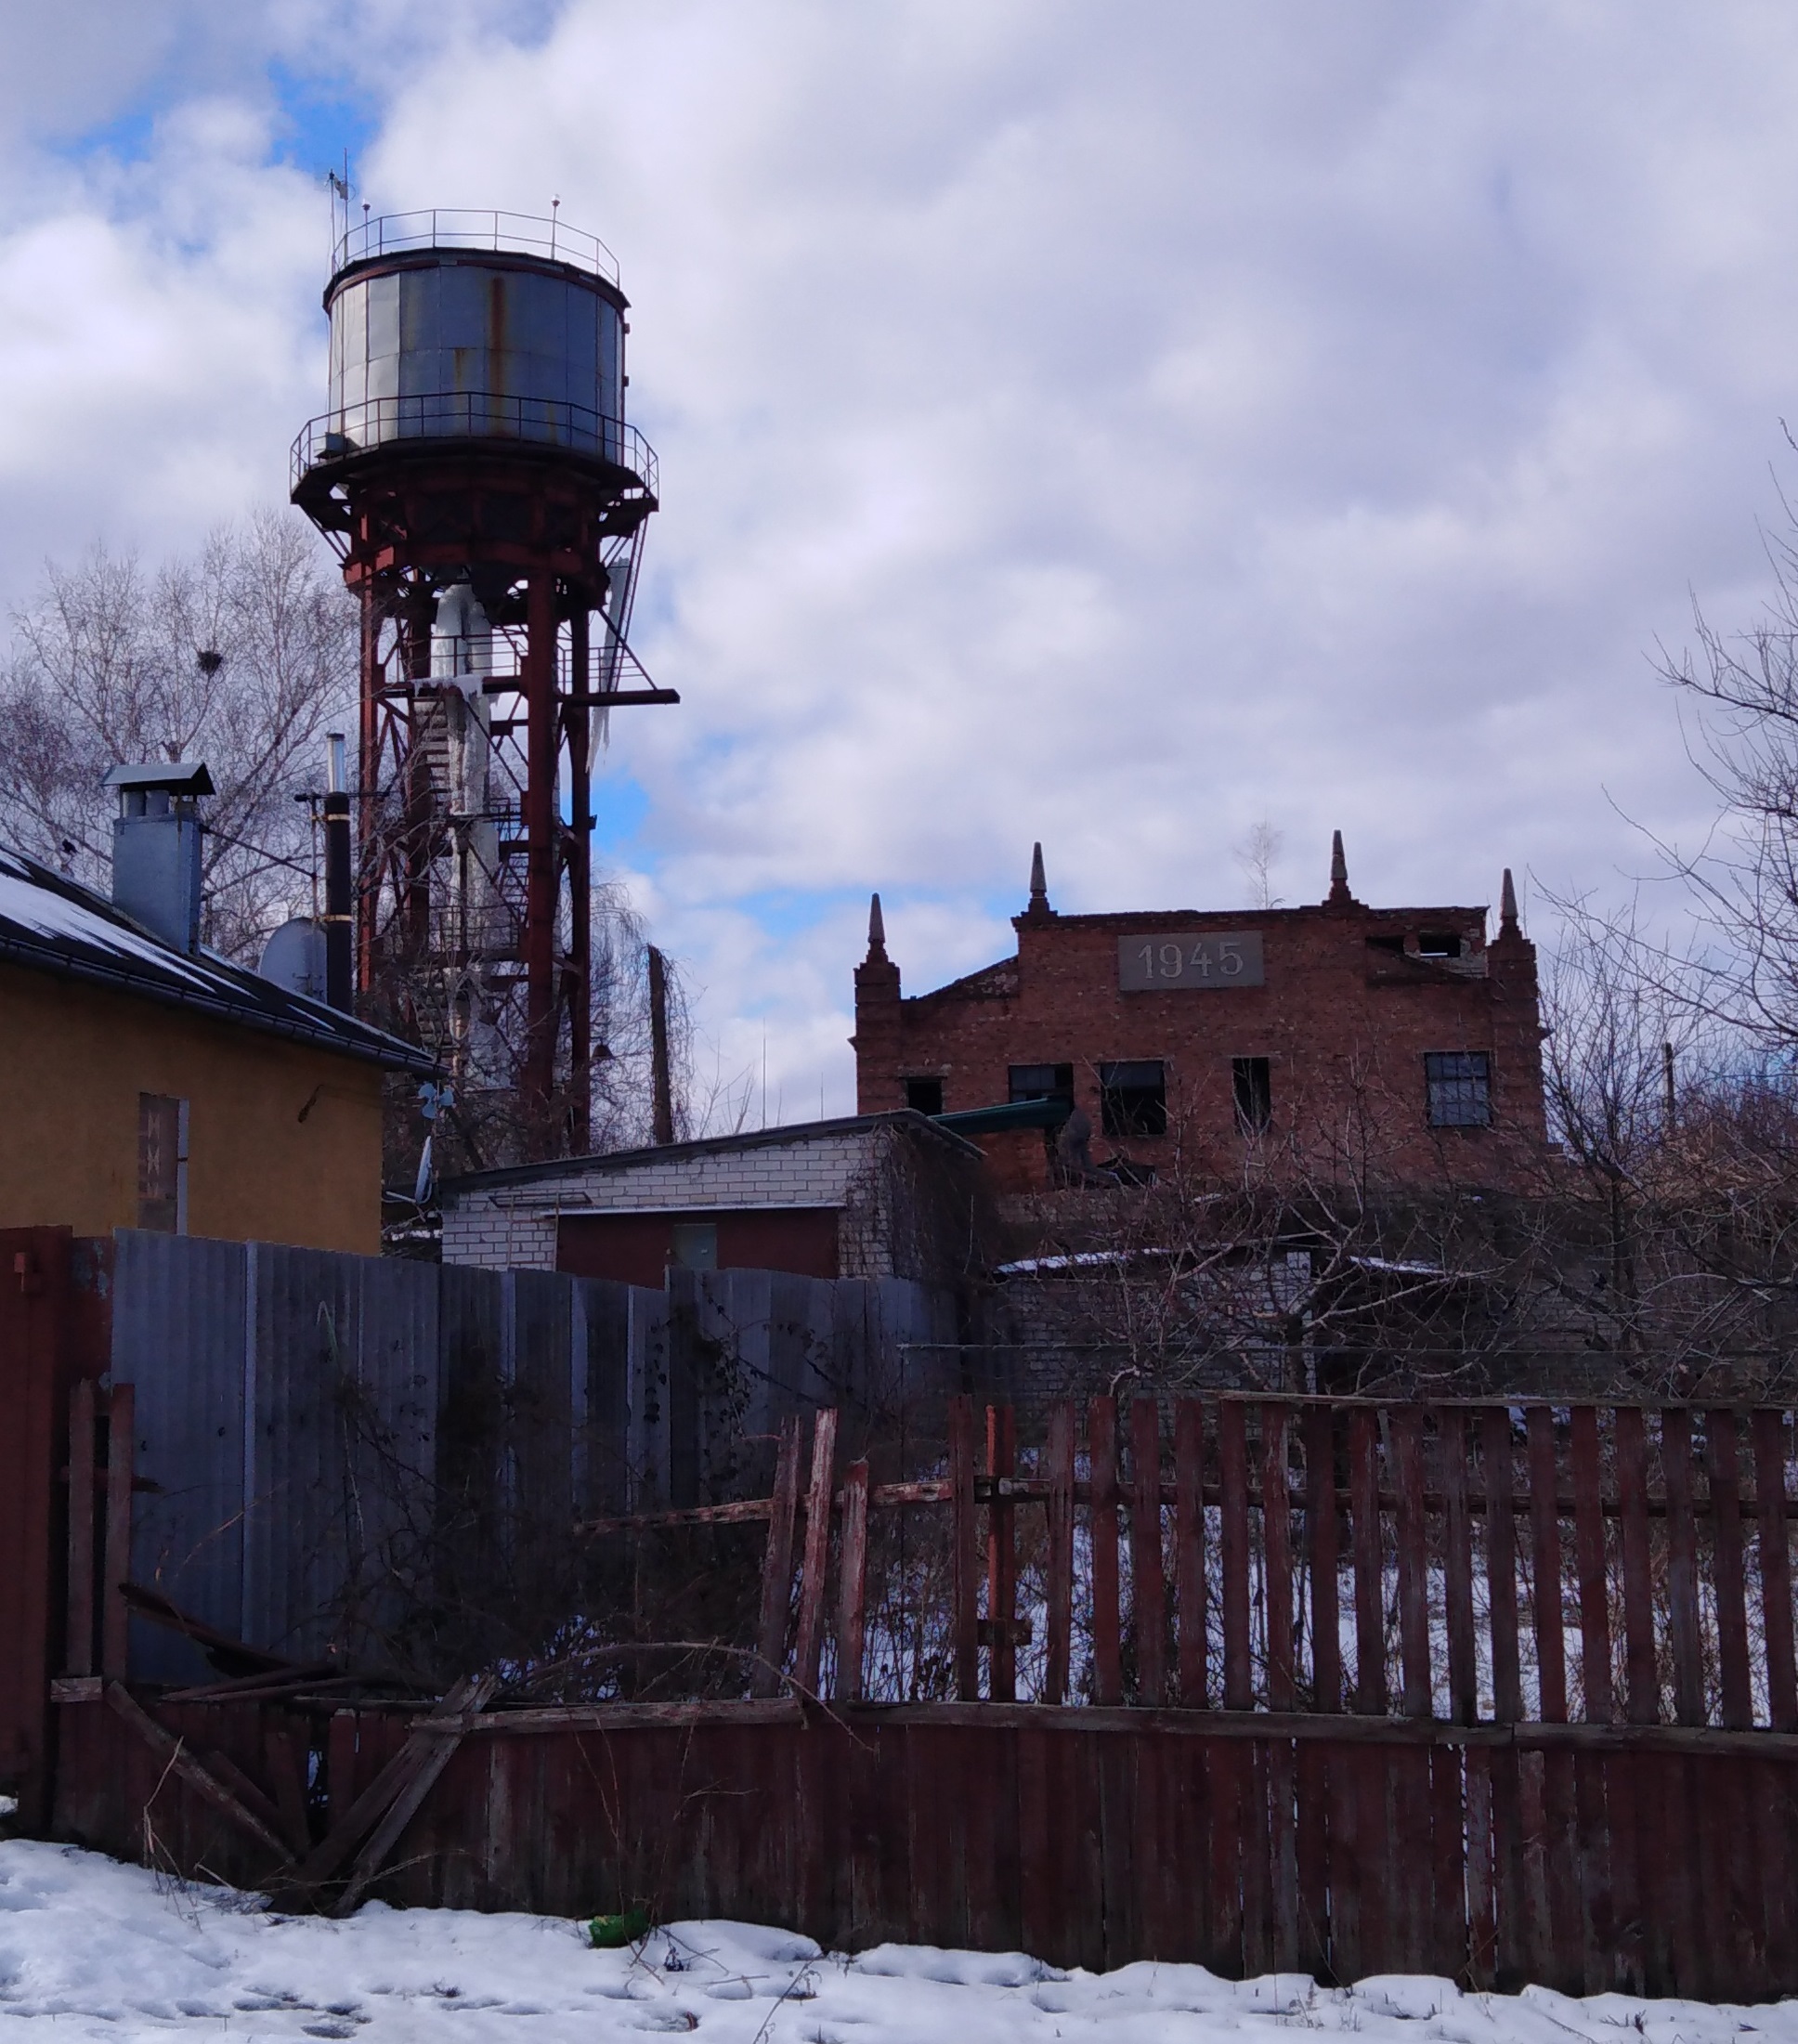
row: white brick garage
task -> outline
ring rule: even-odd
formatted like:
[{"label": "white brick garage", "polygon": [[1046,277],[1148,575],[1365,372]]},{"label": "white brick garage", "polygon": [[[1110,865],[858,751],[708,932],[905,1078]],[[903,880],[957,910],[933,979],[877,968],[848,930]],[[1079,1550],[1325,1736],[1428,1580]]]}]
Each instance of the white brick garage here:
[{"label": "white brick garage", "polygon": [[443,1196],[443,1261],[489,1268],[560,1269],[658,1285],[665,1266],[788,1269],[811,1277],[905,1277],[942,1283],[962,1275],[985,1207],[982,1153],[974,1145],[908,1110],[764,1129],[729,1137],[465,1176],[446,1184]]}]

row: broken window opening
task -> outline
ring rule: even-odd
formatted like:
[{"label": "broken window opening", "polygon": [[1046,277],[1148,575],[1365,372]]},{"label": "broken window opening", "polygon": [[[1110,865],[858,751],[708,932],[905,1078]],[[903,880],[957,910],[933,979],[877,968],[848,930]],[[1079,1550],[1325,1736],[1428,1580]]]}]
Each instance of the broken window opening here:
[{"label": "broken window opening", "polygon": [[1271,1124],[1270,1062],[1267,1057],[1238,1057],[1231,1060],[1233,1099],[1237,1130],[1242,1136],[1252,1139],[1266,1134]]},{"label": "broken window opening", "polygon": [[1166,1130],[1165,1068],[1163,1061],[1140,1060],[1105,1062],[1099,1065],[1102,1133],[1115,1139],[1161,1137]]},{"label": "broken window opening", "polygon": [[932,1116],[944,1113],[944,1083],[941,1077],[912,1077],[905,1080],[906,1104],[910,1110]]}]

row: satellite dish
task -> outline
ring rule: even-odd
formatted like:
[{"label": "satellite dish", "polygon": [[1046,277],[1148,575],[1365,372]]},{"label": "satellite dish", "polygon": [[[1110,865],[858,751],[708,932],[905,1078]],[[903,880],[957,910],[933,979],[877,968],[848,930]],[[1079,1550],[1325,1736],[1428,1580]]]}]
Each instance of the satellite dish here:
[{"label": "satellite dish", "polygon": [[326,939],[322,923],[311,918],[293,918],[276,930],[266,943],[258,967],[258,974],[287,992],[323,1001],[326,996]]}]

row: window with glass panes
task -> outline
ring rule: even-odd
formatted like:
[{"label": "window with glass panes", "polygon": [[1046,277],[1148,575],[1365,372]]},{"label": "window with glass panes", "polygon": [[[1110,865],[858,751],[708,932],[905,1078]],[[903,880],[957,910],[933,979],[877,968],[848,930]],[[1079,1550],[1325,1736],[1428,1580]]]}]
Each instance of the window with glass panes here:
[{"label": "window with glass panes", "polygon": [[1485,1126],[1491,1123],[1491,1082],[1490,1057],[1480,1052],[1437,1052],[1425,1055],[1428,1125],[1440,1127]]}]

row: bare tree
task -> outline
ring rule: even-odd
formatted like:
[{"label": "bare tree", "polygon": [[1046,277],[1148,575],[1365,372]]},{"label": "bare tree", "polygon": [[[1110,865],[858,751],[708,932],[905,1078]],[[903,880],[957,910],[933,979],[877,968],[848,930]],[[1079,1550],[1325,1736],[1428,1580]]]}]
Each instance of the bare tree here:
[{"label": "bare tree", "polygon": [[356,614],[317,541],[293,520],[267,511],[215,531],[196,555],[147,571],[137,559],[96,547],[73,568],[49,564],[38,595],[13,617],[14,646],[0,683],[0,827],[25,850],[99,888],[108,882],[113,801],[99,784],[115,763],[203,758],[215,782],[204,856],[208,943],[228,955],[248,957],[297,895],[309,905],[313,858],[307,808],[293,798],[320,785],[323,734],[354,711]]},{"label": "bare tree", "polygon": [[1271,873],[1279,859],[1283,844],[1283,835],[1264,818],[1251,827],[1231,855],[1249,884],[1251,906],[1259,909],[1270,909],[1279,905],[1271,890]]},{"label": "bare tree", "polygon": [[1675,995],[1762,1048],[1783,1054],[1798,1048],[1798,518],[1784,536],[1766,539],[1775,591],[1760,620],[1737,633],[1718,630],[1695,607],[1696,649],[1661,657],[1658,669],[1679,702],[1690,757],[1717,801],[1716,820],[1696,850],[1656,840],[1667,874],[1679,882],[1708,942],[1702,974],[1678,971],[1678,960],[1653,957],[1637,931],[1630,931],[1635,962]]},{"label": "bare tree", "polygon": [[[118,763],[203,758],[215,783],[204,843],[205,942],[228,956],[253,961],[270,930],[292,912],[316,913],[319,861],[308,796],[321,787],[325,731],[354,724],[358,618],[332,561],[307,528],[281,512],[263,511],[215,531],[196,553],[152,567],[97,545],[73,566],[50,563],[34,599],[13,615],[13,646],[0,675],[0,837],[104,892],[109,884],[113,800],[100,783]],[[605,1049],[593,1067],[592,1143],[613,1150],[649,1140],[650,1050],[644,925],[619,882],[602,879],[593,895],[593,1042]],[[506,1086],[466,1089],[434,1139],[436,1171],[511,1161],[516,1146],[517,1099]],[[670,975],[670,1019],[677,1134],[728,1118],[739,1087],[717,1085],[697,1104],[689,999],[677,970]],[[386,1146],[387,1182],[413,1186],[426,1129],[410,1087],[394,1086]],[[369,1004],[372,1018],[400,1029],[432,1005],[424,970],[388,960]]]}]

